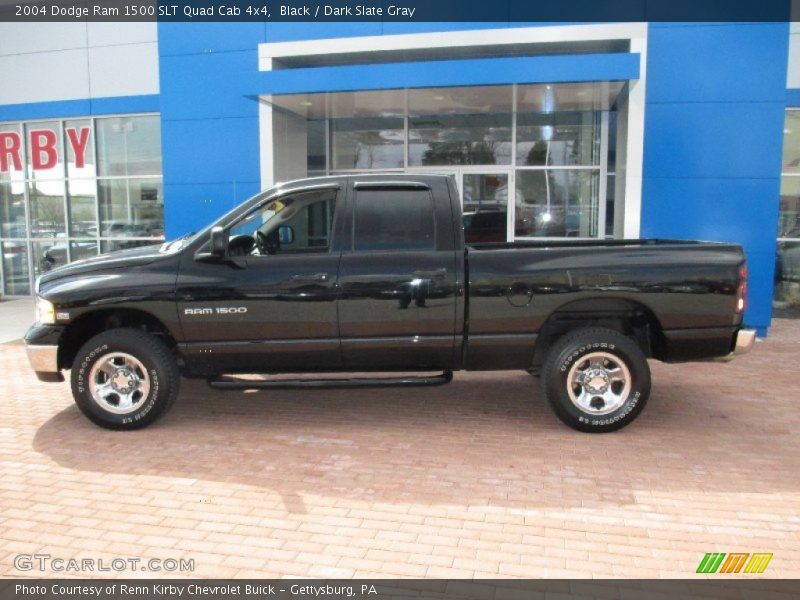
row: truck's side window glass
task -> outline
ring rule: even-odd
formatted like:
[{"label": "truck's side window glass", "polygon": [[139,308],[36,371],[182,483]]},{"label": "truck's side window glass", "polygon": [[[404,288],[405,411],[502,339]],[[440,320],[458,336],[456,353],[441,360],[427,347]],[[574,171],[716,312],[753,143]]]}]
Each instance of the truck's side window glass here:
[{"label": "truck's side window glass", "polygon": [[429,191],[422,189],[366,189],[357,191],[356,196],[354,224],[354,250],[435,249],[435,224],[433,200]]},{"label": "truck's side window glass", "polygon": [[286,196],[270,201],[247,215],[231,227],[229,234],[229,252],[233,255],[261,255],[328,252],[330,245],[336,192],[328,190],[323,192],[309,192]]}]

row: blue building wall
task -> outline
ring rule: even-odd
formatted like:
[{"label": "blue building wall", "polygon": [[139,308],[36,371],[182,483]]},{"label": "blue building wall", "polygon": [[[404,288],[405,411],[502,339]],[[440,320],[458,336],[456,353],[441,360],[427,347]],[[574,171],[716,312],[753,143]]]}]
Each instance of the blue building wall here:
[{"label": "blue building wall", "polygon": [[[765,334],[770,318],[784,113],[787,102],[786,73],[788,24],[658,24],[650,25],[648,49],[642,236],[710,239],[739,242],[745,246],[751,273],[751,294],[745,321]],[[196,229],[260,189],[258,102],[255,95],[264,88],[264,78],[258,70],[257,45],[262,42],[496,27],[504,24],[442,23],[236,24],[160,23],[159,34],[166,228],[168,237]],[[508,22],[505,26],[527,26],[533,24]]]},{"label": "blue building wall", "polygon": [[786,100],[786,75],[789,33],[787,24],[652,24],[649,29],[641,236],[691,238],[737,242],[744,245],[750,270],[750,296],[745,321],[765,335],[770,321],[775,262],[782,145]]}]

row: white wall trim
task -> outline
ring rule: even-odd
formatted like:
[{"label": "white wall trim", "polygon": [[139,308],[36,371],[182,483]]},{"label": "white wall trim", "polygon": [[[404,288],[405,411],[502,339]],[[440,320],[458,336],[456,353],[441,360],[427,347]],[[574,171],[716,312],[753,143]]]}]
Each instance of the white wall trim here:
[{"label": "white wall trim", "polygon": [[259,44],[258,50],[260,71],[272,70],[271,60],[283,58],[346,52],[351,53],[420,49],[463,47],[474,47],[528,43],[544,43],[630,39],[646,36],[647,28],[646,23],[611,23],[613,24],[579,25],[486,29],[410,34],[367,36],[266,43]]}]

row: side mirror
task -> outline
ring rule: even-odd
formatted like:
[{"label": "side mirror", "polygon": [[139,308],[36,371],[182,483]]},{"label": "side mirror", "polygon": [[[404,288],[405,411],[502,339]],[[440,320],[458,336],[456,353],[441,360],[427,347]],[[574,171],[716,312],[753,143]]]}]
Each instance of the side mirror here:
[{"label": "side mirror", "polygon": [[202,262],[214,262],[212,263],[222,262],[226,257],[228,249],[228,233],[221,227],[213,227],[210,233],[210,241],[209,245],[202,248],[195,253],[195,260]]},{"label": "side mirror", "polygon": [[280,243],[283,245],[287,245],[293,243],[294,239],[294,231],[292,227],[284,225],[284,226],[279,227],[278,232]]},{"label": "side mirror", "polygon": [[226,255],[228,250],[228,237],[227,232],[220,226],[212,228],[210,235],[210,255],[223,259]]}]

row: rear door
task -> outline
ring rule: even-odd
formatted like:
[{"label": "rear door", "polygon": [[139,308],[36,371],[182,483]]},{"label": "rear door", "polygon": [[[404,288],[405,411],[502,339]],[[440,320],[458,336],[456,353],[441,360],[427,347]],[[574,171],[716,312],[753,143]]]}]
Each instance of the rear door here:
[{"label": "rear door", "polygon": [[436,193],[445,194],[437,203],[434,197],[435,183],[368,180],[361,182],[355,177],[349,185],[348,206],[352,218],[348,219],[349,233],[341,259],[339,273],[339,320],[344,366],[349,369],[453,369],[455,344],[457,299],[460,277],[456,269],[455,237],[448,188],[444,179],[439,178]]}]

